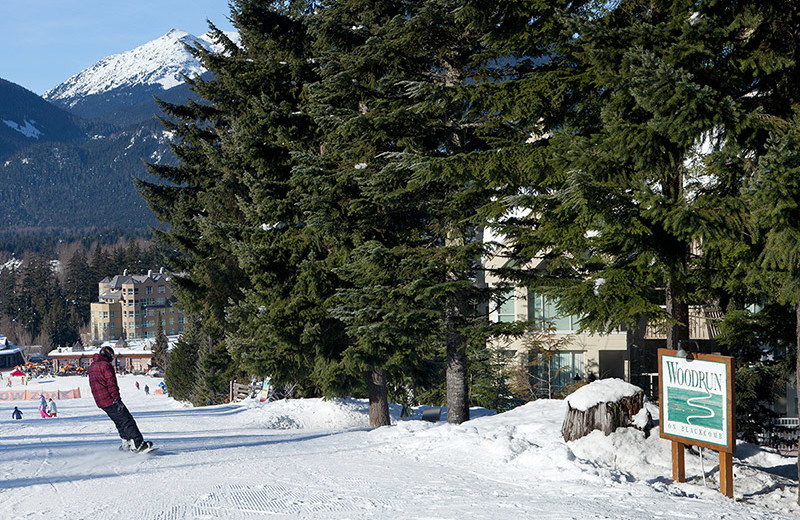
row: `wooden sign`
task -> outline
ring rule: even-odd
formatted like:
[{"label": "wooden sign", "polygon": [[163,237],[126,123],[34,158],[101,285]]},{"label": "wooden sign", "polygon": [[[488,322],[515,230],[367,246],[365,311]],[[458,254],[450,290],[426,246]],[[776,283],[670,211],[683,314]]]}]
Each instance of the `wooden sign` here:
[{"label": "wooden sign", "polygon": [[685,357],[679,357],[676,350],[658,349],[659,363],[660,433],[662,438],[670,439],[673,443],[673,479],[680,482],[685,480],[683,449],[686,444],[696,445],[716,450],[720,453],[720,481],[721,493],[733,497],[732,476],[732,458],[736,445],[734,379],[734,363],[732,357],[706,354],[690,353]]}]

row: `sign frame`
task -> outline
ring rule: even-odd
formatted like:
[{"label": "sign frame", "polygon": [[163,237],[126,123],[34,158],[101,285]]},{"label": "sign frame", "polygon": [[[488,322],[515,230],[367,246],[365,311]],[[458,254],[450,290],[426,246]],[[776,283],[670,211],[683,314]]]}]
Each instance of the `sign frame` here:
[{"label": "sign frame", "polygon": [[[678,356],[678,351],[659,347],[658,352],[659,393],[659,426],[661,438],[672,440],[673,481],[685,482],[685,472],[684,449],[685,445],[689,444],[708,448],[719,452],[720,464],[720,492],[728,497],[733,498],[733,469],[732,456],[736,448],[735,395],[735,369],[733,357],[709,354],[693,353],[688,353],[684,359]],[[663,370],[664,364],[664,357],[674,357],[684,363],[690,363],[695,360],[723,364],[726,382],[724,392],[721,394],[725,400],[723,407],[727,415],[727,436],[725,444],[718,444],[689,437],[666,433],[664,429],[668,400],[663,397],[666,386]]]},{"label": "sign frame", "polygon": [[[709,354],[689,353],[685,359],[679,357],[676,350],[658,349],[659,387],[659,415],[660,437],[684,444],[688,444],[705,447],[717,451],[729,453],[735,453],[736,445],[735,411],[735,372],[734,361],[733,357]],[[724,364],[724,370],[726,374],[726,387],[723,395],[726,401],[724,405],[727,417],[727,437],[724,444],[703,441],[689,436],[682,436],[665,432],[664,429],[667,411],[665,395],[665,375],[662,370],[664,357],[673,357],[688,364],[695,360]]]}]

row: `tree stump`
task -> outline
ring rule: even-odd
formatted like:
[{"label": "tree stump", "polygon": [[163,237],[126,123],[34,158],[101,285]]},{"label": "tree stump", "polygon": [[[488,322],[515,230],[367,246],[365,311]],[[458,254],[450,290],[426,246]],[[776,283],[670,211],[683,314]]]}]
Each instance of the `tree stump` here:
[{"label": "tree stump", "polygon": [[606,436],[620,427],[634,427],[643,431],[647,437],[652,426],[652,417],[644,407],[645,395],[642,389],[618,379],[607,379],[597,381],[583,387],[567,397],[568,409],[561,430],[562,435],[566,442],[586,436],[594,430],[602,430]]}]

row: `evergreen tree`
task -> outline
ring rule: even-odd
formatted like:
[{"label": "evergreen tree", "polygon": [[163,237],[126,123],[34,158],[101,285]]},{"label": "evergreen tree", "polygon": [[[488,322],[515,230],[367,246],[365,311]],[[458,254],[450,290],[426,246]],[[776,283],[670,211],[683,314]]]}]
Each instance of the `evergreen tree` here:
[{"label": "evergreen tree", "polygon": [[539,292],[557,297],[562,314],[580,314],[584,330],[608,331],[623,322],[634,327],[642,316],[666,323],[667,347],[676,349],[688,336],[688,305],[706,303],[698,289],[699,258],[693,247],[710,245],[743,218],[738,190],[744,179],[714,168],[703,147],[710,147],[713,158],[724,156],[728,149],[739,150],[729,129],[739,124],[740,108],[733,97],[741,86],[741,74],[736,74],[725,52],[727,34],[694,11],[692,2],[630,2],[598,6],[578,17],[569,18],[565,34],[571,36],[557,45],[567,89],[579,96],[559,101],[573,101],[544,128],[528,127],[537,137],[529,144],[538,162],[541,148],[550,155],[548,176],[532,175],[531,185],[514,203],[528,210],[525,218],[512,220],[507,232],[513,236],[521,261],[545,255],[539,272],[530,272],[530,284]]},{"label": "evergreen tree", "polygon": [[49,342],[42,346],[54,348],[60,346],[69,346],[79,339],[78,330],[68,311],[65,307],[65,302],[60,288],[56,281],[51,298],[42,320],[41,333]]},{"label": "evergreen tree", "polygon": [[[800,119],[800,112],[784,127],[780,127],[773,132],[765,153],[759,162],[757,172],[750,190],[754,218],[765,239],[765,246],[762,256],[762,266],[774,275],[778,302],[794,306],[795,322],[795,370],[796,390],[800,396],[800,308],[800,243],[797,238],[800,232],[800,212],[797,207],[800,195]],[[797,463],[800,471],[800,454]]]},{"label": "evergreen tree", "polygon": [[162,323],[162,316],[157,316],[155,341],[151,349],[152,357],[152,365],[163,371],[165,370],[168,364],[168,359],[169,355],[168,350],[169,346],[167,337],[164,333]]},{"label": "evergreen tree", "polygon": [[79,327],[87,322],[90,317],[90,304],[97,299],[97,284],[100,280],[92,280],[92,273],[87,259],[86,252],[83,248],[78,248],[68,261],[64,273],[64,288],[63,293],[70,316],[69,320],[73,327]]},{"label": "evergreen tree", "polygon": [[10,267],[5,267],[0,270],[0,314],[11,319],[15,319],[18,316],[19,308],[17,304],[18,294],[18,272],[16,268]]},{"label": "evergreen tree", "polygon": [[37,338],[42,331],[43,321],[55,299],[56,282],[50,262],[41,255],[30,255],[22,269],[22,277],[20,285],[20,310],[19,321],[33,339]]},{"label": "evergreen tree", "polygon": [[199,345],[196,343],[197,339],[194,329],[190,323],[187,327],[185,332],[178,340],[170,355],[165,371],[164,380],[170,394],[174,399],[196,403],[195,395],[195,385],[198,376],[197,372],[198,354]]},{"label": "evergreen tree", "polygon": [[112,270],[111,259],[98,241],[95,245],[90,264],[90,269],[91,279],[94,280],[94,283],[98,283],[106,277],[121,273],[116,273]]},{"label": "evergreen tree", "polygon": [[[467,353],[470,340],[485,347],[485,315],[479,304],[488,296],[481,286],[482,227],[487,220],[483,213],[503,191],[484,167],[482,153],[494,148],[491,140],[512,131],[481,122],[480,88],[504,75],[486,49],[474,20],[460,8],[461,2],[436,1],[412,2],[335,2],[316,12],[312,25],[322,80],[309,87],[310,108],[322,132],[324,144],[317,155],[302,157],[308,173],[305,204],[312,224],[325,231],[334,243],[348,252],[345,266],[336,270],[342,287],[332,301],[333,309],[348,322],[351,340],[358,344],[367,340],[364,329],[379,331],[392,347],[381,358],[384,365],[407,347],[392,339],[394,334],[428,338],[420,346],[439,344],[446,350],[448,421],[459,423],[469,418],[468,365]],[[390,301],[399,297],[397,290],[416,294],[419,299],[391,307]],[[373,345],[359,348],[377,353],[387,350],[373,339]],[[379,311],[383,308],[392,308],[391,319]],[[420,351],[410,351],[412,360],[424,355]],[[392,279],[392,292],[384,285]],[[402,319],[403,330],[394,319]]]},{"label": "evergreen tree", "polygon": [[[276,385],[299,383],[303,392],[340,395],[351,391],[351,383],[337,376],[328,377],[330,365],[344,339],[341,325],[327,313],[323,304],[332,289],[333,277],[329,268],[331,248],[320,233],[306,224],[306,217],[298,203],[304,195],[293,180],[294,155],[321,144],[315,140],[315,128],[306,112],[300,107],[304,86],[315,77],[306,26],[308,2],[296,2],[265,4],[257,2],[237,2],[234,18],[244,46],[240,54],[216,63],[222,72],[217,73],[233,86],[246,110],[239,115],[233,131],[226,134],[226,146],[237,151],[224,166],[235,176],[246,178],[249,192],[239,199],[244,221],[233,238],[240,263],[248,278],[243,299],[228,313],[231,327],[228,341],[234,357],[254,374],[263,377],[269,376]],[[236,72],[243,67],[248,71],[247,75]]]},{"label": "evergreen tree", "polygon": [[[240,73],[246,78],[247,60],[240,56],[241,51],[227,36],[212,25],[211,34],[225,50],[220,57],[200,47],[192,50],[214,76],[213,80],[198,78],[187,80],[192,90],[207,102],[182,105],[160,103],[164,111],[163,126],[176,136],[171,146],[180,163],[176,166],[164,164],[151,164],[148,169],[163,182],[136,181],[138,188],[159,219],[169,225],[165,230],[155,230],[155,236],[164,244],[178,253],[169,258],[173,269],[182,274],[173,278],[173,289],[184,311],[196,317],[207,339],[200,351],[224,352],[225,307],[241,299],[246,282],[236,256],[231,250],[233,238],[227,233],[243,217],[238,205],[239,198],[246,196],[247,184],[239,172],[224,168],[225,161],[237,155],[236,151],[223,147],[223,140],[237,117],[247,114],[247,105],[242,99],[230,95],[229,82]],[[217,66],[217,62],[230,58],[242,66],[235,71],[226,71]],[[208,390],[211,403],[220,387],[216,377],[210,377],[214,382]],[[224,364],[227,356],[220,355],[218,362]]]}]

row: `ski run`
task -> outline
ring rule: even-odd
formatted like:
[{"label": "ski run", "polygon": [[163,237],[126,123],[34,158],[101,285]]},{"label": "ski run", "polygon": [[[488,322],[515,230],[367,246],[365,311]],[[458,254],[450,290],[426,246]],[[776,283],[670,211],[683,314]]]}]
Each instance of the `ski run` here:
[{"label": "ski run", "polygon": [[[262,403],[252,399],[240,403],[194,408],[163,395],[147,395],[134,384],[156,388],[160,379],[140,376],[119,376],[122,397],[146,438],[160,448],[149,455],[119,452],[120,440],[110,419],[94,405],[86,378],[75,376],[34,380],[25,389],[45,391],[81,389],[82,398],[58,401],[58,418],[40,419],[36,400],[0,403],[0,519],[174,520],[193,519],[490,519],[766,519],[797,518],[797,459],[740,442],[734,460],[734,501],[718,493],[718,454],[705,449],[702,464],[696,449],[686,455],[687,483],[677,484],[671,481],[670,442],[660,439],[656,428],[648,439],[639,430],[622,429],[607,437],[599,431],[570,444],[561,440],[560,429],[566,409],[565,401],[540,400],[502,414],[474,408],[471,421],[458,425],[421,420],[421,408],[410,419],[400,419],[400,406],[392,406],[393,426],[372,429],[368,427],[368,403],[357,399],[301,399]],[[15,405],[25,414],[21,421],[10,418]]]}]

